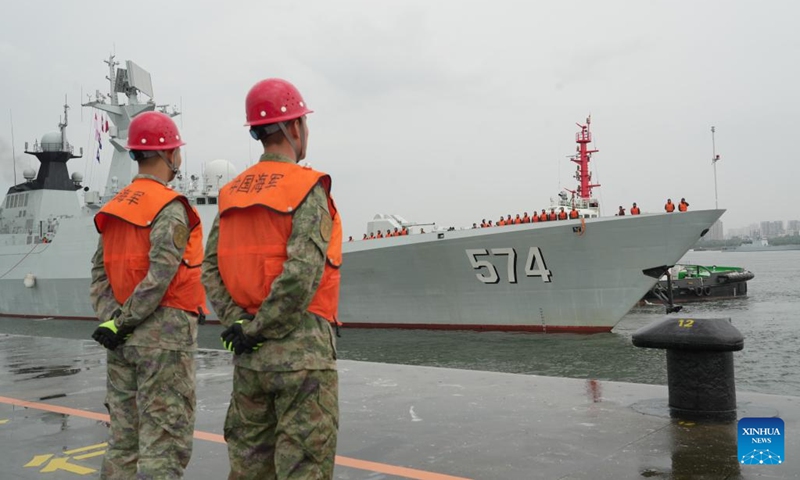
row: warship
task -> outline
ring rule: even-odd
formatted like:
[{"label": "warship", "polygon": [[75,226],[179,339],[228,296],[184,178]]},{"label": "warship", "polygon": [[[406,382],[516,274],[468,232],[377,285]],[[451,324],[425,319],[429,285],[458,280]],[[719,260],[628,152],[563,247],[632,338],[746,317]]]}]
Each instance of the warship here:
[{"label": "warship", "polygon": [[[602,217],[589,170],[591,134],[588,120],[576,135],[577,153],[573,158],[580,186],[569,196],[562,192],[551,207],[575,206],[581,217],[576,219],[475,229],[425,228],[396,215],[378,215],[368,229],[408,228],[412,234],[368,241],[353,241],[344,243],[339,320],[347,327],[492,330],[594,333],[608,331],[652,288],[660,276],[678,261],[725,211],[705,210],[671,214],[665,213],[618,217]],[[108,59],[109,94],[96,93],[94,99],[82,105],[104,112],[111,124],[107,131],[114,152],[103,192],[89,189],[78,171],[69,175],[68,160],[79,157],[67,140],[67,105],[58,131],[46,134],[26,152],[39,159],[39,169],[24,172],[25,181],[11,187],[0,207],[0,317],[94,319],[88,295],[91,259],[99,239],[92,220],[100,207],[133,179],[135,166],[125,150],[129,122],[136,114],[157,109],[174,116],[179,112],[155,104],[150,73],[129,60],[122,69],[112,55]],[[173,184],[196,206],[207,232],[217,211],[218,191],[239,172],[229,161],[217,160],[207,163],[201,176],[180,175]],[[216,317],[209,307],[209,321]]]}]

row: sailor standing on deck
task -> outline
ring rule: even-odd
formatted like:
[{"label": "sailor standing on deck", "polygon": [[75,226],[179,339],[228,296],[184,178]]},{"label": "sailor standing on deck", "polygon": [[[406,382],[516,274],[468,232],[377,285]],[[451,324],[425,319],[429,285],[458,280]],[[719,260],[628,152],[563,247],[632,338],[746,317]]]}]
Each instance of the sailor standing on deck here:
[{"label": "sailor standing on deck", "polygon": [[284,79],[266,79],[252,87],[246,98],[246,113],[251,135],[263,144],[264,153],[259,161],[220,190],[218,215],[210,232],[203,268],[203,281],[210,299],[226,329],[222,335],[225,347],[235,352],[233,390],[224,428],[231,469],[228,479],[330,479],[333,475],[338,425],[338,379],[333,325],[337,318],[342,241],[341,222],[330,193],[331,181],[329,175],[296,164],[306,156],[308,136],[306,114],[311,113],[297,89]]},{"label": "sailor standing on deck", "polygon": [[101,237],[93,261],[90,294],[94,310],[103,323],[94,331],[93,338],[107,348],[107,393],[105,402],[111,418],[107,453],[104,458],[101,473],[102,479],[181,478],[191,456],[195,413],[195,363],[198,311],[206,304],[199,268],[203,257],[202,232],[199,216],[186,198],[167,186],[181,167],[180,146],[184,144],[173,120],[161,112],[144,112],[130,122],[128,144],[132,158],[138,162],[138,173],[130,184],[104,205],[94,220]]}]

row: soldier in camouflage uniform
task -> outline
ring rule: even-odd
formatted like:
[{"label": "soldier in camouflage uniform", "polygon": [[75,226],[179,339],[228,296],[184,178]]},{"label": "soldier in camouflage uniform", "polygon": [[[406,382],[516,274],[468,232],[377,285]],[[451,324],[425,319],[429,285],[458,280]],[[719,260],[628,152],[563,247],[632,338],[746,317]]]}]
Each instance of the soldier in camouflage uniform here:
[{"label": "soldier in camouflage uniform", "polygon": [[105,205],[94,219],[101,237],[93,259],[90,295],[95,312],[102,322],[92,337],[107,348],[107,393],[105,403],[111,418],[107,453],[102,464],[101,479],[180,479],[191,457],[195,412],[195,360],[198,307],[206,305],[199,268],[202,258],[202,234],[198,216],[185,198],[167,187],[180,166],[180,137],[173,121],[167,115],[148,111],[134,118],[129,129],[129,146],[133,158],[138,161],[139,173],[132,182]]},{"label": "soldier in camouflage uniform", "polygon": [[338,380],[333,326],[336,322],[341,254],[341,224],[330,194],[330,177],[295,163],[304,158],[307,142],[305,113],[310,113],[298,91],[289,82],[271,78],[255,85],[247,96],[247,114],[252,136],[264,144],[264,153],[257,163],[220,190],[220,212],[212,226],[206,246],[202,280],[210,301],[226,329],[223,333],[224,346],[235,352],[233,390],[224,428],[231,468],[228,479],[332,479],[338,427]]}]

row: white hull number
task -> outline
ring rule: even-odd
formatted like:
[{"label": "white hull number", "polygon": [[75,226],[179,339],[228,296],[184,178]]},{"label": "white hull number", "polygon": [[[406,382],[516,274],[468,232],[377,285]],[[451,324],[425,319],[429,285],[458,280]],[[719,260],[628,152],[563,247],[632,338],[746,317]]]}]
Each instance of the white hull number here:
[{"label": "white hull number", "polygon": [[[516,264],[517,254],[514,248],[496,248],[492,249],[466,249],[466,254],[474,270],[486,269],[484,271],[476,274],[477,279],[486,284],[497,284],[500,280],[497,269],[490,259],[481,259],[478,257],[487,256],[493,256],[491,257],[503,256],[507,257],[507,275],[509,283],[516,284],[517,280]],[[547,283],[551,282],[551,271],[547,269],[543,256],[539,247],[530,247],[525,265],[525,275],[528,277],[541,277],[542,281]]]}]

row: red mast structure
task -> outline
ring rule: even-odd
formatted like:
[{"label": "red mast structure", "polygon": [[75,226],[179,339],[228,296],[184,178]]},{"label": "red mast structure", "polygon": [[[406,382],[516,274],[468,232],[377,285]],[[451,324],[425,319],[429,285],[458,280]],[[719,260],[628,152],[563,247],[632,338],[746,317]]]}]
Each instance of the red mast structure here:
[{"label": "red mast structure", "polygon": [[589,170],[589,163],[591,159],[591,154],[598,152],[599,150],[590,150],[588,145],[592,140],[590,129],[591,117],[589,116],[586,121],[586,125],[576,124],[582,130],[576,134],[577,152],[576,158],[571,158],[571,161],[579,165],[576,174],[576,179],[580,181],[580,185],[577,191],[567,190],[573,193],[577,193],[579,197],[587,200],[591,197],[592,189],[601,185],[591,183],[591,173]]}]

